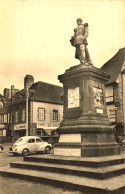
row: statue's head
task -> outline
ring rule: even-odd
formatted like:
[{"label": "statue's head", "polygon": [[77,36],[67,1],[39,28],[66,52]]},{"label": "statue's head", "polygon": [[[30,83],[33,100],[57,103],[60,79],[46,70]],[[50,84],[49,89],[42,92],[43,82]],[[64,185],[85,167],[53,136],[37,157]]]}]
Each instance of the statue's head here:
[{"label": "statue's head", "polygon": [[82,19],[80,18],[77,19],[77,24],[78,26],[82,24]]}]

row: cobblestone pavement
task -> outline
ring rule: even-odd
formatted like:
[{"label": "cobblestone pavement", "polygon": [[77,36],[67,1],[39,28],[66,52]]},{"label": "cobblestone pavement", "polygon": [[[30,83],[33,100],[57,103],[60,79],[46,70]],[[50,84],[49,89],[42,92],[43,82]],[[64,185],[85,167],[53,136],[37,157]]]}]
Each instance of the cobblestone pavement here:
[{"label": "cobblestone pavement", "polygon": [[[25,181],[17,179],[9,178],[0,176],[0,194],[35,194],[81,194],[81,192],[77,191],[72,191],[66,190],[62,188],[58,188],[43,184],[39,183],[29,182],[31,181]],[[10,162],[21,161],[23,161],[23,157],[21,156],[16,156],[16,157],[11,154],[8,153],[9,147],[12,145],[8,143],[6,144],[2,144],[4,145],[4,149],[2,153],[0,153],[0,166],[3,167],[8,166]]]}]

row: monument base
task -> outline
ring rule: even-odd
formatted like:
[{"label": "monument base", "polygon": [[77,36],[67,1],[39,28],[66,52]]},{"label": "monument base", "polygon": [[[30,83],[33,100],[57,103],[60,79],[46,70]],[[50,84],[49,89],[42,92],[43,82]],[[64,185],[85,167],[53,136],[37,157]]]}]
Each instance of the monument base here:
[{"label": "monument base", "polygon": [[[65,156],[87,157],[98,157],[115,155],[119,155],[120,153],[120,147],[115,141],[114,133],[113,132],[113,128],[110,126],[101,126],[101,125],[97,127],[97,126],[88,125],[84,126],[85,125],[80,126],[76,125],[75,126],[61,127],[61,125],[58,129],[58,131],[62,131],[66,134],[60,134],[59,142],[58,143],[54,145],[54,155]],[[76,132],[76,131],[80,133],[71,133],[70,132],[73,128],[74,130],[72,131]]]},{"label": "monument base", "polygon": [[63,120],[60,125],[60,127],[56,130],[59,135],[59,142],[54,145],[54,155],[65,156],[88,157],[100,157],[105,156],[120,155],[120,146],[116,143],[114,135],[114,129],[111,125],[108,118],[105,97],[105,84],[108,80],[108,75],[102,72],[97,68],[93,66],[84,64],[80,64],[69,69],[63,74],[58,77],[61,83],[63,83],[64,91],[64,111]]}]

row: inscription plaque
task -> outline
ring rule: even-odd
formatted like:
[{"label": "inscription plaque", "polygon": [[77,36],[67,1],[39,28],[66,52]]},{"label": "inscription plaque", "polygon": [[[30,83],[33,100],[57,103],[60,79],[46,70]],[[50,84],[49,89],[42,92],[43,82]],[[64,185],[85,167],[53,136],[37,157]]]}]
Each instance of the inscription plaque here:
[{"label": "inscription plaque", "polygon": [[63,142],[74,143],[81,143],[81,134],[61,134],[60,137],[59,142]]},{"label": "inscription plaque", "polygon": [[73,149],[59,148],[55,148],[54,151],[54,155],[67,156],[74,156],[81,157],[81,150],[79,149]]}]

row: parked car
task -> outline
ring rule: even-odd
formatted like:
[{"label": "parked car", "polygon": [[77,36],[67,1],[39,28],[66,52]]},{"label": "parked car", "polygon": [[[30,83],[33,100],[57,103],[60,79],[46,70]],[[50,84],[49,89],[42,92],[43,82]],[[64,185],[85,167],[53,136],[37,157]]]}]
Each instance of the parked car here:
[{"label": "parked car", "polygon": [[2,144],[0,144],[0,153],[1,153],[3,149],[4,151],[4,148]]},{"label": "parked car", "polygon": [[45,142],[40,138],[36,136],[25,136],[20,138],[12,145],[13,146],[9,149],[9,153],[11,153],[15,155],[17,154],[21,155],[26,156],[31,153],[44,152],[48,154],[50,153],[52,147],[51,144],[46,143],[48,142]]},{"label": "parked car", "polygon": [[54,144],[58,142],[59,136],[56,131],[57,130],[53,130],[51,129],[47,131],[42,128],[38,128],[37,130],[36,128],[36,136],[40,137],[43,141],[47,142],[54,145]]}]

